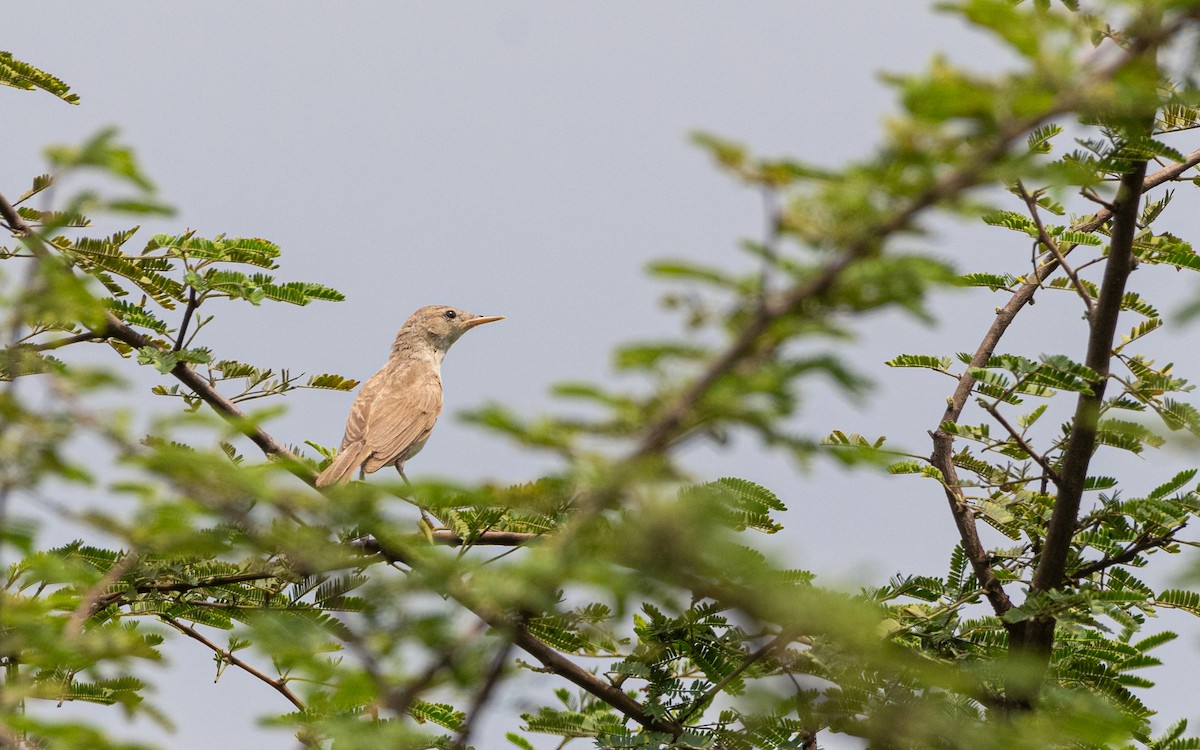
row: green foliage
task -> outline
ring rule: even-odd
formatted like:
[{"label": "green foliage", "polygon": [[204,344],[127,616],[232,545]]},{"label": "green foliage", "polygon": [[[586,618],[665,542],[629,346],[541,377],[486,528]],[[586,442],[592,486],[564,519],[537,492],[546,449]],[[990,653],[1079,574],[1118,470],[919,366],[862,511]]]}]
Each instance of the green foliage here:
[{"label": "green foliage", "polygon": [[69,92],[69,86],[54,76],[14,57],[10,52],[0,50],[0,85],[26,90],[41,89],[71,104],[79,104],[79,97]]},{"label": "green foliage", "polygon": [[[312,491],[312,468],[335,452],[308,440],[309,454],[280,446],[240,404],[303,389],[351,390],[357,382],[332,373],[309,376],[224,358],[199,339],[227,302],[306,304],[343,298],[321,283],[277,280],[283,249],[263,238],[157,233],[136,250],[130,216],[167,213],[131,151],[108,130],[79,146],[48,149],[52,175],[37,176],[5,222],[15,233],[0,259],[29,273],[6,274],[3,303],[15,326],[0,361],[3,378],[36,377],[47,387],[0,390],[0,493],[101,490],[117,501],[84,513],[71,498],[62,504],[94,537],[47,549],[28,519],[2,519],[0,543],[10,563],[0,587],[0,745],[121,747],[93,728],[24,707],[38,701],[94,703],[166,723],[171,712],[151,704],[154,667],[176,648],[206,649],[218,677],[238,669],[295,709],[268,719],[311,747],[446,748],[479,740],[474,721],[517,666],[536,684],[511,745],[533,748],[527,732],[609,748],[806,748],[837,732],[883,748],[1200,747],[1180,720],[1151,737],[1153,650],[1176,637],[1153,620],[1165,608],[1200,616],[1200,592],[1153,586],[1140,570],[1189,545],[1180,535],[1200,511],[1195,468],[1162,473],[1152,454],[1173,432],[1200,433],[1187,379],[1137,352],[1171,322],[1141,293],[1111,286],[1104,273],[1119,248],[1111,185],[1145,160],[1179,160],[1183,154],[1157,136],[1200,123],[1191,75],[1168,81],[1145,55],[1195,23],[1170,3],[1114,3],[1105,16],[1068,3],[967,0],[950,9],[1007,45],[1020,63],[1001,76],[985,76],[936,58],[925,72],[891,78],[903,107],[873,155],[837,170],[761,155],[730,139],[702,133],[693,139],[722,169],[778,207],[763,238],[742,242],[740,258],[706,266],[687,258],[652,263],[683,334],[621,345],[613,354],[618,380],[562,382],[552,390],[572,411],[529,417],[495,404],[474,410],[471,421],[554,456],[546,475],[512,486],[433,481],[356,483]],[[802,483],[779,492],[744,478],[695,476],[680,449],[748,440],[807,464],[815,453],[923,477],[960,532],[944,572],[905,571],[851,593],[777,560],[760,534],[782,535],[785,506],[815,502]],[[1021,343],[994,327],[976,354],[898,354],[887,366],[931,370],[954,381],[933,431],[934,453],[885,450],[883,438],[815,426],[804,408],[815,384],[860,401],[871,385],[846,357],[845,342],[889,311],[929,320],[929,297],[952,284],[1010,294],[1022,316],[1044,315],[1035,295],[1068,295],[1089,338],[1116,309],[1138,318],[1131,331],[1103,341],[1068,340],[1069,326],[1051,317]],[[1009,273],[955,272],[943,258],[902,251],[938,207],[1017,233]],[[153,392],[183,400],[181,412],[152,422],[81,409],[81,396],[125,397],[112,373],[79,364],[66,349],[91,340],[163,376]],[[1138,202],[1131,252],[1150,290],[1166,270],[1200,269],[1191,244],[1153,226],[1176,208],[1170,191]],[[95,170],[132,195],[84,191],[41,211],[20,204],[61,178]],[[56,78],[0,53],[0,82],[75,100]],[[1069,490],[1087,494],[1063,543],[1046,535]],[[1137,493],[1104,460],[1115,449],[1143,457]],[[1139,59],[1099,64],[1086,51],[1105,39]],[[1049,586],[1039,578],[1053,544],[1066,566]],[[987,185],[1004,205],[980,206],[966,192]],[[1051,634],[1043,652],[1021,650],[1042,629]],[[113,463],[102,489],[88,467]]]}]

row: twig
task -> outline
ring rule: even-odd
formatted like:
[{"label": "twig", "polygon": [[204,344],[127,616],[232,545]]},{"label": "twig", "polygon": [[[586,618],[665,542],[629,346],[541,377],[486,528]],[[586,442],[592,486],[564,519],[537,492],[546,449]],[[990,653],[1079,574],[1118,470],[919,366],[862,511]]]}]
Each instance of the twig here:
[{"label": "twig", "polygon": [[77,343],[102,340],[103,337],[89,331],[43,343],[18,345],[19,347],[35,351],[47,351],[54,350]]},{"label": "twig", "polygon": [[[1058,269],[1058,260],[1052,260],[1039,268],[1031,279],[1025,282],[1000,309],[969,362],[967,370],[960,375],[956,389],[950,398],[937,430],[930,433],[933,445],[930,463],[942,472],[946,497],[961,541],[976,577],[997,615],[1002,615],[1014,606],[990,568],[990,556],[980,540],[974,518],[965,502],[953,458],[954,436],[940,428],[940,424],[957,423],[976,382],[969,369],[983,367],[1018,314],[1031,300],[1044,281]],[[1177,177],[1200,163],[1200,148],[1188,154],[1186,160],[1148,175],[1141,185],[1140,192],[1144,193]],[[1071,226],[1072,231],[1094,232],[1112,218],[1111,208],[1105,208]]]},{"label": "twig", "polygon": [[239,668],[275,689],[297,709],[303,711],[306,707],[304,703],[287,685],[287,680],[282,677],[273,678],[207,638],[192,627],[168,615],[159,614],[159,618],[166,623],[180,632],[201,643],[215,653],[221,660]]},{"label": "twig", "polygon": [[5,228],[17,236],[23,236],[31,234],[32,230],[9,201],[2,195],[0,195],[0,217],[4,220]]},{"label": "twig", "polygon": [[1067,577],[1073,581],[1081,580],[1115,565],[1123,564],[1131,561],[1144,551],[1161,547],[1174,541],[1174,535],[1187,526],[1186,521],[1177,525],[1165,534],[1154,536],[1143,535],[1137,540],[1115,555],[1107,555],[1101,559],[1085,565],[1070,573]]},{"label": "twig", "polygon": [[705,693],[695,700],[690,708],[677,719],[680,724],[686,724],[688,720],[699,712],[706,706],[730,684],[756,663],[792,642],[796,636],[790,632],[785,630],[759,649],[747,656],[739,666],[709,688]]},{"label": "twig", "polygon": [[1048,233],[1041,219],[1036,195],[1029,194],[1022,183],[1018,180],[1017,185],[1020,195],[1028,209],[1039,235],[1039,242],[1052,254],[1059,265],[1072,283],[1083,302],[1090,317],[1094,308],[1094,302],[1076,272],[1067,262],[1057,243]]},{"label": "twig", "polygon": [[512,641],[505,641],[494,658],[484,678],[484,682],[477,692],[470,708],[462,725],[459,729],[459,734],[453,746],[453,750],[465,750],[468,746],[468,742],[476,721],[490,699],[507,663],[513,645]]},{"label": "twig", "polygon": [[103,600],[107,598],[106,591],[124,576],[138,562],[139,556],[127,551],[96,583],[92,585],[84,595],[70,617],[65,627],[66,634],[71,637],[77,637],[82,631],[83,625],[88,618],[105,607]]},{"label": "twig", "polygon": [[187,330],[193,314],[198,306],[198,299],[195,287],[190,286],[188,292],[188,301],[184,311],[183,316],[175,343],[171,351],[177,352],[183,348],[186,337]]},{"label": "twig", "polygon": [[1022,434],[1018,431],[1008,422],[994,405],[983,399],[978,399],[977,403],[995,419],[1009,434],[1021,450],[1041,466],[1045,473],[1055,485],[1059,485],[1059,478],[1057,472],[1045,457],[1034,451],[1024,438]]},{"label": "twig", "polygon": [[464,539],[451,529],[438,529],[433,531],[430,536],[435,544],[452,547],[467,546],[503,546],[518,547],[540,538],[542,534],[518,532],[487,530],[471,536],[469,540]]}]

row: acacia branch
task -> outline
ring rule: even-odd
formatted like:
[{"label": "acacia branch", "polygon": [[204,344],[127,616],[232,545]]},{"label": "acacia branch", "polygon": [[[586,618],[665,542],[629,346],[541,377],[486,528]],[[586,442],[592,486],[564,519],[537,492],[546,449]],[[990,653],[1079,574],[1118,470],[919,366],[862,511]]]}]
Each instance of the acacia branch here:
[{"label": "acacia branch", "polygon": [[1036,195],[1029,194],[1019,180],[1017,184],[1020,196],[1025,203],[1038,232],[1038,240],[1052,255],[1072,283],[1090,315],[1094,307],[1094,301],[1074,269],[1067,262],[1065,257],[1058,244],[1048,233],[1041,219]]},{"label": "acacia branch", "polygon": [[[1088,467],[1096,442],[1099,417],[1112,357],[1112,344],[1127,280],[1133,268],[1133,246],[1137,223],[1139,205],[1147,164],[1144,160],[1135,163],[1122,178],[1115,202],[1116,212],[1113,217],[1112,236],[1099,297],[1090,320],[1090,331],[1085,365],[1099,375],[1091,385],[1091,393],[1080,394],[1062,462],[1058,496],[1048,525],[1043,547],[1032,581],[1032,592],[1048,591],[1061,585],[1076,524]],[[1039,638],[1038,646],[1048,648],[1050,644]]]},{"label": "acacia branch", "polygon": [[[1060,267],[1056,258],[1036,268],[1032,277],[1014,292],[1008,302],[996,311],[996,315],[964,371],[958,378],[958,385],[948,401],[937,430],[930,433],[933,445],[930,463],[943,474],[944,490],[961,541],[976,578],[997,615],[1002,615],[1014,606],[990,567],[990,556],[980,539],[974,517],[966,504],[953,458],[954,436],[942,429],[940,425],[957,422],[976,383],[969,369],[983,367],[994,353],[996,348],[1019,312],[1031,301],[1044,282]],[[1139,195],[1173,180],[1200,163],[1200,148],[1189,154],[1184,161],[1161,169],[1146,177],[1141,183]],[[1113,218],[1112,210],[1106,207],[1073,225],[1071,231],[1093,232]]]},{"label": "acacia branch", "polygon": [[296,709],[303,711],[306,707],[304,703],[287,685],[287,681],[283,677],[273,678],[252,665],[239,658],[233,653],[221,647],[200,633],[194,628],[168,615],[158,615],[161,620],[185,635],[202,644],[212,651],[223,661],[235,666],[270,686],[278,692],[292,704]]},{"label": "acacia branch", "polygon": [[785,630],[759,649],[747,656],[739,666],[709,688],[703,695],[698,698],[688,710],[679,717],[679,723],[684,724],[706,706],[730,684],[741,676],[745,671],[758,662],[791,643],[796,637],[790,632]]},{"label": "acacia branch", "polygon": [[1046,476],[1057,486],[1060,480],[1057,472],[1045,457],[1036,452],[1027,442],[1022,434],[1013,427],[994,405],[980,399],[978,404],[986,411],[1008,432],[1019,448],[1033,459],[1044,471]]},{"label": "acacia branch", "polygon": [[1156,535],[1150,535],[1144,534],[1121,551],[1082,566],[1068,575],[1068,579],[1072,581],[1081,580],[1110,567],[1127,563],[1138,557],[1142,552],[1163,547],[1175,541],[1174,536],[1188,525],[1185,521],[1173,527],[1166,534]]},{"label": "acacia branch", "polygon": [[[580,666],[534,636],[522,620],[495,610],[475,600],[467,587],[453,584],[446,593],[459,604],[474,614],[494,631],[506,635],[512,643],[539,661],[546,670],[563,678],[603,701],[608,705],[645,728],[677,736],[683,732],[683,726],[678,722],[653,716],[637,701],[629,696],[619,687],[615,686]],[[388,562],[412,565],[413,561],[401,550],[393,548],[378,540],[373,540],[373,546]]]},{"label": "acacia branch", "polygon": [[802,308],[807,302],[828,292],[851,264],[875,251],[892,235],[911,226],[914,219],[928,209],[953,198],[981,183],[992,166],[1007,153],[1012,144],[1029,131],[1076,107],[1094,87],[1103,83],[1141,56],[1148,48],[1176,33],[1190,18],[1183,17],[1134,42],[1122,55],[1103,65],[1098,65],[1082,80],[1066,91],[1056,103],[1037,115],[1011,120],[1001,126],[990,144],[984,146],[965,164],[944,174],[902,206],[880,218],[876,225],[866,227],[840,251],[837,257],[809,279],[786,290],[772,302],[762,304],[729,345],[646,430],[641,440],[626,460],[633,462],[661,452],[674,440],[685,425],[686,419],[718,380],[733,369],[743,358],[755,350],[763,336],[775,321]]},{"label": "acacia branch", "polygon": [[31,234],[32,230],[9,201],[2,195],[0,195],[0,218],[3,219],[7,229],[17,236],[23,236]]},{"label": "acacia branch", "polygon": [[89,331],[57,339],[51,341],[32,344],[21,344],[17,347],[37,352],[54,350],[78,343],[102,340],[103,337]]}]

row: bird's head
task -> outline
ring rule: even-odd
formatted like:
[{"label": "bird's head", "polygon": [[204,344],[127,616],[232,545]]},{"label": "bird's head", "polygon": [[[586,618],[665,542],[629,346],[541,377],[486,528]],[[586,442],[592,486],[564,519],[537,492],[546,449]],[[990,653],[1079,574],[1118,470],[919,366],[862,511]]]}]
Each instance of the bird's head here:
[{"label": "bird's head", "polygon": [[482,316],[449,306],[428,306],[420,309],[411,315],[400,330],[393,348],[393,353],[405,348],[425,345],[442,354],[469,329],[488,323],[503,320],[503,316]]}]

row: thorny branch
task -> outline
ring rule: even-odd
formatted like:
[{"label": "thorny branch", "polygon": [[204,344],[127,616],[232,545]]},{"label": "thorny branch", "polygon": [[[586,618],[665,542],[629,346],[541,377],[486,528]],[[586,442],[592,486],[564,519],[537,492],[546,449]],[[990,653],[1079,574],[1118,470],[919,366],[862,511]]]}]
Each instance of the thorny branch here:
[{"label": "thorny branch", "polygon": [[270,686],[278,692],[292,704],[297,709],[303,711],[306,707],[303,701],[288,687],[286,679],[281,677],[273,678],[237,656],[228,650],[221,647],[190,626],[169,615],[159,615],[159,619],[190,638],[204,645],[222,660],[244,671]]}]

